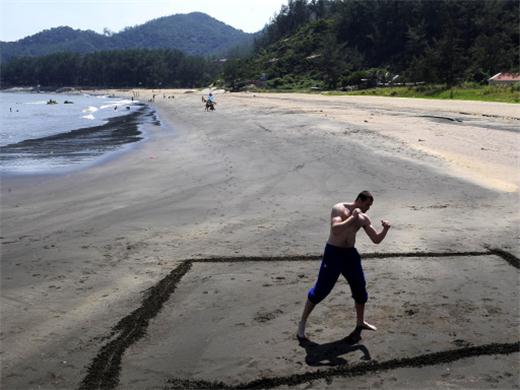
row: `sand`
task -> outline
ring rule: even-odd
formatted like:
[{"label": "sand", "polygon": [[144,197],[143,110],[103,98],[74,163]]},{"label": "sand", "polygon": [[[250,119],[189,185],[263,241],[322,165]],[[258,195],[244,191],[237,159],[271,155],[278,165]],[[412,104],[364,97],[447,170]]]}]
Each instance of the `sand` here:
[{"label": "sand", "polygon": [[[307,329],[311,341],[300,345],[294,339],[294,327],[287,324],[297,324],[303,304],[304,292],[311,286],[320,264],[315,261],[295,261],[220,263],[195,263],[157,317],[150,322],[145,338],[128,349],[124,357],[120,388],[159,387],[166,379],[195,378],[209,382],[220,381],[235,386],[262,378],[284,378],[333,367],[347,366],[365,362],[371,358],[381,362],[478,345],[515,342],[517,338],[517,320],[510,315],[517,313],[518,292],[516,286],[517,276],[503,260],[494,256],[437,257],[425,258],[410,257],[365,260],[365,271],[370,277],[367,287],[371,295],[370,320],[377,324],[385,324],[380,332],[364,332],[364,347],[341,342],[355,326],[353,309],[347,284],[342,279],[333,294],[318,308]],[[509,371],[513,377],[515,372],[511,367]],[[482,279],[481,273],[491,276]],[[247,295],[243,291],[255,291]]]},{"label": "sand", "polygon": [[[163,126],[146,128],[146,140],[127,152],[83,171],[66,174],[2,179],[1,350],[4,388],[78,388],[88,378],[105,345],[122,341],[121,365],[106,375],[108,383],[124,388],[175,386],[175,381],[224,381],[230,385],[258,379],[304,375],[298,386],[339,388],[346,375],[306,378],[317,368],[307,358],[306,350],[290,337],[307,291],[315,276],[318,258],[327,237],[329,208],[338,201],[350,201],[362,188],[371,190],[376,198],[370,214],[377,229],[383,217],[394,224],[386,240],[376,247],[360,234],[357,245],[361,253],[431,253],[430,257],[366,260],[370,299],[369,313],[381,330],[362,341],[374,362],[401,358],[414,359],[429,353],[461,349],[470,355],[453,361],[455,374],[446,377],[442,360],[435,360],[422,371],[411,364],[380,373],[367,372],[355,378],[360,387],[376,383],[410,386],[410,378],[423,378],[425,387],[441,383],[462,387],[517,387],[519,374],[513,355],[498,352],[518,341],[518,306],[513,304],[518,293],[518,270],[501,257],[487,252],[489,246],[519,255],[518,204],[518,105],[365,97],[336,97],[296,94],[217,94],[217,111],[206,113],[198,92],[142,90],[139,98],[146,100],[156,93],[155,106]],[[352,324],[352,310],[345,286],[339,285],[321,311],[330,311],[327,322],[311,324],[309,330],[318,345],[336,342]],[[139,332],[129,335],[113,327],[143,306],[149,308]],[[231,263],[194,263],[187,272],[169,275],[186,261],[216,257],[234,257]],[[357,365],[361,357],[346,348],[335,359]],[[261,260],[274,256],[291,257],[291,263],[276,262],[250,264],[252,256]],[[471,252],[466,256],[440,259],[432,252]],[[165,290],[147,290],[170,278],[175,281]],[[406,316],[407,327],[395,326],[397,315]],[[406,281],[405,292],[397,296],[403,277]],[[465,369],[466,363],[477,367],[480,374]],[[176,359],[180,351],[189,351],[183,360]],[[109,91],[131,97],[131,91]],[[176,99],[162,99],[163,93]]]}]

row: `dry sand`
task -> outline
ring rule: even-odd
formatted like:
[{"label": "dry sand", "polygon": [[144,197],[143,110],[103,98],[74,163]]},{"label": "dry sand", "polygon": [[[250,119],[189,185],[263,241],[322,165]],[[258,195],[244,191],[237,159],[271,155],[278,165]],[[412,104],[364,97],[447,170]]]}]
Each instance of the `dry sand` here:
[{"label": "dry sand", "polygon": [[[346,287],[340,283],[308,328],[317,345],[300,347],[291,334],[319,264],[305,255],[319,256],[326,238],[331,204],[351,200],[361,189],[371,189],[376,199],[370,213],[377,228],[382,217],[394,223],[387,239],[377,247],[360,235],[357,246],[361,252],[479,252],[453,258],[424,257],[365,260],[370,299],[367,313],[381,329],[365,338],[355,352],[339,342],[333,346],[341,350],[320,369],[358,364],[366,348],[374,362],[409,359],[411,364],[355,377],[356,386],[421,387],[421,378],[425,387],[519,387],[518,354],[502,353],[519,347],[518,270],[497,255],[487,253],[486,247],[498,248],[519,255],[518,175],[519,105],[365,97],[335,97],[295,94],[217,94],[217,111],[204,113],[199,93],[156,91],[155,105],[164,126],[147,128],[147,139],[131,151],[89,169],[65,175],[9,178],[2,179],[1,347],[3,388],[78,388],[103,363],[103,347],[121,347],[122,362],[112,361],[105,382],[128,388],[186,386],[182,380],[225,381],[231,385],[258,379],[303,375],[298,388],[339,388],[353,379],[344,375],[305,377],[320,366],[315,354],[349,330],[353,316]],[[422,355],[455,349],[467,354],[446,365],[440,356],[423,369],[413,366]],[[191,269],[169,274],[186,259],[200,259],[231,255],[239,262],[193,263]],[[292,256],[293,262],[250,262],[251,257]],[[135,329],[126,320],[115,330],[114,326],[124,318],[145,320]],[[153,91],[140,91],[141,100],[151,98]],[[285,386],[282,380],[265,387]],[[116,91],[128,97],[131,91]],[[162,99],[163,93],[176,99]],[[128,335],[122,329],[136,330]]]}]

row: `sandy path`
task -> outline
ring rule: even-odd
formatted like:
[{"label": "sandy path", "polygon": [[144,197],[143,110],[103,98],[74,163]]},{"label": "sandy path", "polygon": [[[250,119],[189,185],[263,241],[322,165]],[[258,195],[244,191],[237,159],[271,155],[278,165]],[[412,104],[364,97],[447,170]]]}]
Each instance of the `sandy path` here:
[{"label": "sandy path", "polygon": [[[377,199],[371,211],[376,227],[383,216],[395,224],[388,239],[376,248],[361,236],[358,245],[361,251],[443,251],[480,250],[487,244],[518,253],[518,179],[513,175],[475,173],[475,161],[486,162],[483,152],[511,151],[493,154],[492,164],[516,166],[518,133],[507,129],[515,120],[516,107],[464,103],[465,118],[474,124],[463,129],[488,134],[488,138],[472,134],[471,148],[460,146],[461,138],[444,129],[459,125],[444,126],[420,115],[453,116],[451,101],[438,108],[425,102],[388,100],[291,95],[218,95],[217,112],[204,113],[199,94],[182,94],[170,90],[176,99],[155,98],[163,126],[147,129],[148,141],[137,145],[132,152],[89,169],[66,175],[2,179],[2,275],[2,382],[9,388],[71,388],[77,386],[114,323],[138,306],[144,290],[156,283],[183,259],[213,256],[319,254],[326,238],[329,208],[335,202],[349,200],[362,189],[371,189]],[[469,157],[473,177],[441,154],[451,152]],[[454,150],[436,145],[439,139],[455,144]],[[486,150],[478,154],[478,140],[484,138]],[[389,118],[398,118],[398,125],[388,127]],[[420,129],[430,134],[441,132],[442,136],[429,138]],[[141,98],[150,98],[152,91],[141,91]],[[401,123],[406,123],[406,133],[400,133]],[[426,139],[417,146],[413,139]],[[346,113],[345,105],[356,109]]]}]

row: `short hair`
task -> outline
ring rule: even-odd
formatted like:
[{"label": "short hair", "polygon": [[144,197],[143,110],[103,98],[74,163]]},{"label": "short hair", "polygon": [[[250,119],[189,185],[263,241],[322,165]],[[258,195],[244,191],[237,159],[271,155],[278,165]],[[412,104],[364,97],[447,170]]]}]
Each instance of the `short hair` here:
[{"label": "short hair", "polygon": [[365,190],[361,192],[357,195],[356,201],[360,200],[361,201],[365,201],[370,199],[372,202],[374,199],[372,195],[369,191]]}]

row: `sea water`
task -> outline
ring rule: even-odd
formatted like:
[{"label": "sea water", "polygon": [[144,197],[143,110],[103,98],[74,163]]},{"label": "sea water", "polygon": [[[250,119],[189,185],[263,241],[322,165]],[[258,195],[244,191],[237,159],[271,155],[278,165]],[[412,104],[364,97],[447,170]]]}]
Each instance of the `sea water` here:
[{"label": "sea water", "polygon": [[[136,100],[84,94],[31,93],[21,92],[0,92],[0,173],[5,174],[49,173],[58,172],[91,163],[97,159],[126,145],[143,139],[141,125],[146,121],[157,122],[154,112],[147,106]],[[53,100],[57,104],[47,104]]]}]

